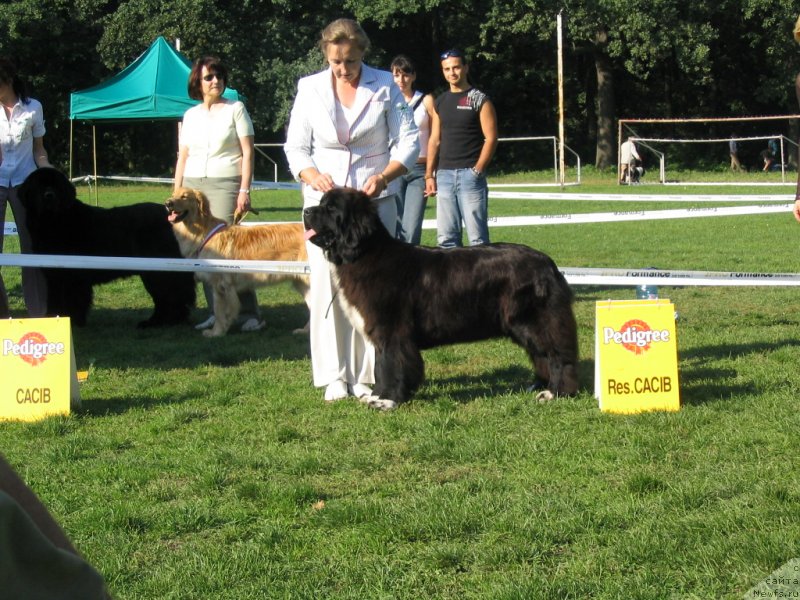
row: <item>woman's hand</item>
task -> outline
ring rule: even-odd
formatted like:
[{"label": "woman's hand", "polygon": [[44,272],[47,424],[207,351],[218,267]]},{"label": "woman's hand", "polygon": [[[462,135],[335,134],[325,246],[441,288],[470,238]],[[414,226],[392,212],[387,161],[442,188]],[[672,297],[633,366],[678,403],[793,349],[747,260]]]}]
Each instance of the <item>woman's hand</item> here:
[{"label": "woman's hand", "polygon": [[797,221],[800,222],[800,199],[796,199],[794,204],[793,213]]},{"label": "woman's hand", "polygon": [[335,185],[332,176],[328,173],[322,173],[315,171],[307,174],[303,174],[301,178],[306,184],[311,186],[316,191],[324,193],[334,189]]},{"label": "woman's hand", "polygon": [[382,173],[378,173],[367,178],[366,183],[361,190],[371,198],[374,198],[387,189],[388,185],[388,180]]},{"label": "woman's hand", "polygon": [[249,192],[243,191],[240,190],[237,197],[237,207],[235,212],[239,214],[243,214],[249,211],[251,207],[250,195]]}]

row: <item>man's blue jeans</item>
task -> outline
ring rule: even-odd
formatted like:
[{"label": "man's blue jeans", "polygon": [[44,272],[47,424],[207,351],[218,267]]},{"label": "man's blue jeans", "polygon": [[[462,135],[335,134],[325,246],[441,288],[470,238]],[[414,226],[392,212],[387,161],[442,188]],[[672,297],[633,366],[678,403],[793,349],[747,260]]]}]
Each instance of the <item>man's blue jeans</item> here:
[{"label": "man's blue jeans", "polygon": [[437,189],[437,245],[444,248],[462,246],[462,220],[466,229],[469,245],[489,244],[488,217],[488,185],[484,175],[477,175],[470,167],[465,169],[439,170],[436,175]]}]

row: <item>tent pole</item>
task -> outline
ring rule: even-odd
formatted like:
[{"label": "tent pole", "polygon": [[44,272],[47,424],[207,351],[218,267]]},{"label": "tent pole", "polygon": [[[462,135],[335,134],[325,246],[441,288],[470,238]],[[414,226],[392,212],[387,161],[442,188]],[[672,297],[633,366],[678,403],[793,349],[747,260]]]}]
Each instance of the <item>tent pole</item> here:
[{"label": "tent pole", "polygon": [[73,121],[74,120],[70,119],[70,133],[69,156],[69,177],[72,181],[72,176],[73,170],[72,172],[73,152]]},{"label": "tent pole", "polygon": [[93,149],[94,180],[95,186],[95,205],[99,206],[98,193],[97,164],[96,141],[96,127],[93,123],[92,127]]}]

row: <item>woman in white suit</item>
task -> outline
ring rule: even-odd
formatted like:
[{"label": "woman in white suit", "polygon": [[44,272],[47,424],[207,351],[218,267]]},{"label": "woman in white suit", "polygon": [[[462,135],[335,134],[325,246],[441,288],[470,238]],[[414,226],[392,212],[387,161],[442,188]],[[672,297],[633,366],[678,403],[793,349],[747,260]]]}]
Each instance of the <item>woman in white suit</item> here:
[{"label": "woman in white suit", "polygon": [[[322,32],[320,47],[329,67],[323,71],[301,79],[290,118],[285,149],[291,172],[302,184],[304,208],[317,205],[325,191],[344,186],[360,189],[375,200],[383,225],[394,235],[397,218],[395,194],[400,182],[394,181],[413,167],[419,153],[418,132],[411,112],[390,73],[364,65],[362,59],[369,47],[369,40],[357,22],[340,18],[328,25]],[[325,401],[336,401],[349,395],[363,397],[372,395],[370,384],[374,383],[374,348],[352,326],[334,298],[335,286],[331,278],[330,267],[321,250],[311,243],[307,243],[311,275],[311,354],[314,386],[326,388]]]}]

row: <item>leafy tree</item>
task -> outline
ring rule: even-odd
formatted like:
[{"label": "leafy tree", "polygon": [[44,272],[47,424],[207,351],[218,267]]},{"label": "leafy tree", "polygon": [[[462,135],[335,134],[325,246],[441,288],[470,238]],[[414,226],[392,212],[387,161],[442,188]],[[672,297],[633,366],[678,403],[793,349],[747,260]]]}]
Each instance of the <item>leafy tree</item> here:
[{"label": "leafy tree", "polygon": [[[120,70],[144,51],[157,36],[181,41],[181,51],[191,59],[204,54],[219,55],[231,69],[231,85],[245,95],[259,141],[282,141],[298,78],[324,66],[316,41],[323,26],[335,18],[349,15],[361,21],[374,46],[366,61],[384,69],[395,54],[405,52],[418,64],[418,85],[433,93],[445,88],[437,55],[453,45],[463,48],[471,59],[470,76],[496,101],[501,136],[552,135],[557,131],[556,15],[562,10],[564,24],[565,106],[567,143],[584,155],[593,152],[595,165],[602,168],[616,163],[616,124],[620,117],[730,116],[798,113],[793,84],[798,50],[790,34],[797,14],[789,4],[772,4],[767,8],[755,0],[646,0],[484,0],[468,4],[448,0],[346,0],[342,3],[305,0],[242,0],[233,4],[219,0],[14,0],[0,4],[0,52],[15,59],[31,84],[31,94],[43,101],[48,127],[47,146],[58,165],[68,161],[69,93],[95,84]],[[126,124],[99,128],[102,147],[113,147],[114,152],[101,152],[103,170],[170,174],[174,162],[175,130],[171,127]],[[510,168],[546,166],[547,153],[511,144],[501,145],[496,165]],[[89,129],[76,127],[76,158],[87,171]],[[730,135],[729,127],[708,125],[706,133],[717,136]],[[661,133],[698,135],[676,125]]]}]

